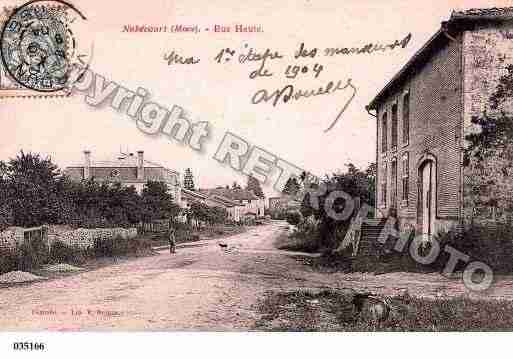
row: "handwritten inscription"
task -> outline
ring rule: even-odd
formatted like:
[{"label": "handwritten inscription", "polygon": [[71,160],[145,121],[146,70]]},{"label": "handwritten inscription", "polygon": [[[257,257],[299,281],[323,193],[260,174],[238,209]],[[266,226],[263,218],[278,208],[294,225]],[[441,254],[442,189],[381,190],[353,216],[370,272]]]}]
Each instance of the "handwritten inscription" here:
[{"label": "handwritten inscription", "polygon": [[260,66],[258,68],[250,73],[249,78],[252,79],[259,77],[269,77],[273,75],[269,70],[265,68],[267,60],[271,60],[280,59],[284,57],[277,51],[273,51],[268,48],[262,53],[259,53],[256,49],[250,48],[248,52],[243,54],[239,55],[239,63],[243,64],[247,62],[257,62]]},{"label": "handwritten inscription", "polygon": [[350,48],[344,47],[329,47],[324,50],[324,55],[327,56],[345,55],[360,54],[371,54],[375,52],[383,52],[393,50],[397,47],[406,48],[412,37],[412,35],[410,32],[405,38],[400,41],[396,40],[392,43],[387,45],[376,43],[370,43],[365,45],[361,47],[354,47]]},{"label": "handwritten inscription", "polygon": [[[286,103],[292,100],[297,100],[314,96],[326,95],[335,93],[337,91],[347,88],[347,85],[342,87],[342,79],[337,82],[330,81],[324,86],[314,89],[305,90],[301,89],[296,89],[291,83],[282,88],[276,90],[271,93],[264,89],[259,90],[252,96],[252,104],[258,104],[262,102],[271,102],[274,107],[281,103]],[[348,83],[350,83],[349,79]]]},{"label": "handwritten inscription", "polygon": [[324,68],[324,66],[318,63],[317,62],[314,66],[310,66],[310,67],[306,65],[302,66],[294,65],[295,66],[290,65],[286,67],[285,75],[287,78],[294,79],[296,78],[298,74],[307,74],[312,71],[315,75],[314,76],[316,79],[320,74]]},{"label": "handwritten inscription", "polygon": [[[411,32],[401,40],[396,40],[392,43],[388,44],[371,43],[360,47],[351,48],[341,47],[329,47],[322,49],[309,46],[303,42],[298,45],[292,56],[293,63],[286,64],[278,74],[289,80],[295,80],[309,76],[314,79],[319,79],[323,73],[328,71],[325,64],[318,60],[322,56],[330,57],[339,55],[366,54],[389,51],[399,48],[406,48],[412,37]],[[331,124],[324,132],[330,131],[334,127],[355,97],[357,90],[350,78],[346,82],[339,80],[330,80],[321,85],[314,85],[309,89],[300,88],[291,82],[274,90],[258,89],[251,98],[251,103],[256,105],[269,103],[274,107],[294,101],[321,96],[331,95],[344,90],[351,91],[350,95]],[[260,78],[274,77],[276,72],[270,68],[286,57],[283,52],[270,48],[256,49],[245,43],[242,48],[238,50],[234,48],[223,48],[218,51],[214,58],[215,63],[225,66],[236,63],[253,67],[249,69],[249,79],[256,81]],[[164,56],[164,60],[170,64],[195,64],[201,60],[190,57],[184,57],[173,51],[169,54]]]},{"label": "handwritten inscription", "polygon": [[271,102],[274,107],[282,103],[287,103],[292,100],[296,101],[307,98],[316,96],[329,95],[341,90],[351,89],[352,93],[350,97],[339,112],[335,119],[325,131],[326,133],[333,128],[353,100],[356,95],[357,90],[355,86],[351,83],[351,79],[348,79],[344,85],[342,79],[336,82],[330,81],[324,86],[314,89],[307,90],[295,88],[291,83],[282,88],[276,90],[271,93],[265,89],[258,90],[253,96],[251,100],[252,104],[266,103]]},{"label": "handwritten inscription", "polygon": [[180,55],[173,50],[168,54],[164,54],[164,59],[167,63],[168,65],[177,64],[187,64],[187,65],[191,64],[195,64],[200,62],[200,59],[197,59],[191,56],[192,57],[184,57]]}]

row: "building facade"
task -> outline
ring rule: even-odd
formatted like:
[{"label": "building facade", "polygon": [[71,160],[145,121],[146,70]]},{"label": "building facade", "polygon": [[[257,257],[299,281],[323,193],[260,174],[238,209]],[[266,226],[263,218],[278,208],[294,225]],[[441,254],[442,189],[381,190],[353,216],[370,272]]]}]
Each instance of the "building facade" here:
[{"label": "building facade", "polygon": [[464,222],[466,212],[473,211],[465,200],[465,184],[468,176],[472,176],[463,165],[463,157],[466,144],[465,135],[476,130],[471,123],[472,118],[491,111],[489,101],[508,65],[513,64],[513,8],[475,9],[452,13],[450,19],[442,23],[440,28],[424,46],[420,49],[367,106],[367,110],[376,117],[377,131],[376,159],[377,167],[376,190],[376,217],[384,217],[393,213],[397,215],[401,229],[414,228],[417,233],[433,234]]},{"label": "building facade", "polygon": [[182,208],[190,208],[192,203],[201,203],[206,205],[210,207],[219,207],[223,208],[227,211],[228,215],[228,219],[236,222],[240,222],[244,211],[244,205],[237,202],[233,201],[226,197],[214,194],[208,194],[204,192],[194,191],[188,190],[182,187]]},{"label": "building facade", "polygon": [[243,189],[238,188],[238,189],[220,187],[212,189],[205,189],[199,190],[203,193],[207,194],[209,197],[214,195],[223,197],[228,199],[244,207],[240,210],[240,216],[251,215],[257,217],[261,217],[265,215],[265,198],[260,198],[256,196],[253,192]]},{"label": "building facade", "polygon": [[145,184],[149,181],[157,181],[166,183],[176,203],[181,204],[181,177],[180,173],[153,162],[145,160],[144,155],[144,151],[138,151],[137,155],[131,154],[120,154],[117,158],[104,161],[94,161],[92,160],[90,151],[84,151],[84,155],[83,162],[68,166],[65,170],[65,174],[69,176],[72,180],[79,181],[93,179],[99,182],[120,183],[125,186],[133,186],[140,194]]},{"label": "building facade", "polygon": [[271,197],[268,199],[269,205],[269,210],[272,211],[277,211],[281,210],[285,211],[300,210],[301,205],[302,204],[293,197],[287,195],[283,195],[279,197]]}]

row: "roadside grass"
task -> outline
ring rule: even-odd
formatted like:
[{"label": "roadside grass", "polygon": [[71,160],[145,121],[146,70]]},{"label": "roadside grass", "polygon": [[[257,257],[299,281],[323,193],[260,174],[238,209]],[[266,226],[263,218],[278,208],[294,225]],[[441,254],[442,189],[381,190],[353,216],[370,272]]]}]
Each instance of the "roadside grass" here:
[{"label": "roadside grass", "polygon": [[33,272],[40,269],[47,264],[52,264],[65,263],[75,265],[83,265],[89,261],[101,258],[122,258],[148,256],[153,254],[150,243],[145,239],[139,237],[131,239],[118,237],[117,238],[97,242],[95,248],[82,249],[71,247],[60,241],[53,243],[50,250],[44,241],[40,239],[35,240],[28,244],[25,243],[13,250],[4,250],[0,251],[0,274],[18,270],[29,272]]},{"label": "roadside grass", "polygon": [[310,253],[314,253],[319,251],[319,244],[318,240],[310,235],[304,234],[299,232],[295,232],[291,234],[289,234],[282,232],[276,239],[274,244],[277,249],[283,250],[301,252]]},{"label": "roadside grass", "polygon": [[415,298],[408,296],[389,298],[394,309],[388,317],[381,321],[372,321],[363,311],[359,313],[353,303],[353,295],[345,292],[339,292],[332,290],[324,290],[311,293],[303,290],[289,292],[269,292],[259,304],[258,309],[261,315],[254,329],[264,331],[428,331],[511,331],[513,327],[513,302],[492,300],[488,301],[463,298],[439,298],[435,299]]}]

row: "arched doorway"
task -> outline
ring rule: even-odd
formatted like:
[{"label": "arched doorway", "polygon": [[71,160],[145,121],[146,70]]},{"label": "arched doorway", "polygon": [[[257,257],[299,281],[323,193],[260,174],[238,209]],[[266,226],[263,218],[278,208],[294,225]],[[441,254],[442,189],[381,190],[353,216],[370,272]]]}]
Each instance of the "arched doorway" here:
[{"label": "arched doorway", "polygon": [[418,170],[418,192],[417,215],[417,226],[419,230],[424,236],[428,237],[435,234],[436,206],[436,180],[437,176],[436,169],[436,160],[434,156],[430,155],[426,155],[419,161]]}]

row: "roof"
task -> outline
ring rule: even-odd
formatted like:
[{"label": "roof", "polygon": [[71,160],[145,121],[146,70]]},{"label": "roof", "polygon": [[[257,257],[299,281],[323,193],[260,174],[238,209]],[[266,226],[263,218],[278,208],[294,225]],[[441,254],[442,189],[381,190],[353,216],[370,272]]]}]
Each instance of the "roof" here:
[{"label": "roof", "polygon": [[189,190],[182,187],[181,190],[182,193],[186,196],[188,196],[202,199],[206,199],[209,197],[203,193],[196,191]]},{"label": "roof", "polygon": [[373,99],[366,108],[367,110],[376,109],[378,105],[394,88],[402,83],[412,73],[416,66],[423,63],[431,54],[439,49],[445,43],[451,40],[446,35],[450,29],[452,37],[454,31],[461,31],[467,26],[477,22],[491,22],[513,21],[513,7],[505,7],[503,8],[491,8],[471,9],[459,11],[453,11],[449,20],[442,22],[440,28],[410,59],[400,70]]},{"label": "roof", "polygon": [[[91,167],[104,168],[127,168],[138,167],[138,157],[131,154],[122,154],[116,159],[95,161],[91,161]],[[161,168],[167,170],[176,174],[180,174],[178,172],[167,168],[160,164],[144,159],[143,160],[143,164],[145,168]],[[84,168],[84,161],[79,163],[75,163],[71,165],[67,166],[67,168]]]},{"label": "roof", "polygon": [[206,193],[210,196],[215,195],[227,198],[231,200],[255,200],[259,199],[253,192],[245,189],[220,188],[213,189],[204,189],[200,192]]},{"label": "roof", "polygon": [[217,201],[222,203],[228,207],[240,206],[244,206],[243,205],[228,198],[218,195],[213,195],[210,197],[209,198]]},{"label": "roof", "polygon": [[468,19],[472,20],[477,19],[481,20],[482,19],[511,19],[513,16],[513,7],[506,7],[498,8],[495,7],[491,8],[478,8],[470,9],[459,11],[453,11],[451,15],[451,20],[462,19]]}]

